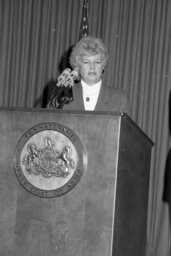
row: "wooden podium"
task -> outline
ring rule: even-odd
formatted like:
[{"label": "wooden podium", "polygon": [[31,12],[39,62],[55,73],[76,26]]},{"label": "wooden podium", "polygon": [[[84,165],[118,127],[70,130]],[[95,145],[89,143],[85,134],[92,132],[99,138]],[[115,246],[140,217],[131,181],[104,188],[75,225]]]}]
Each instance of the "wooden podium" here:
[{"label": "wooden podium", "polygon": [[[18,109],[0,108],[0,137],[1,141],[0,156],[0,255],[27,256],[145,256],[148,195],[151,152],[153,143],[131,119],[125,114],[106,112],[81,112],[57,111],[45,109]],[[63,166],[58,163],[62,162]]]}]

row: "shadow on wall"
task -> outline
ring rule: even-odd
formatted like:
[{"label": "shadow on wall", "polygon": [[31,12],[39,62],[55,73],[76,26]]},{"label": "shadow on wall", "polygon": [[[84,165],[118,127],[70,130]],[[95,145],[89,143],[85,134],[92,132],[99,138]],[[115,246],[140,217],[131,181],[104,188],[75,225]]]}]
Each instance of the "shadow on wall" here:
[{"label": "shadow on wall", "polygon": [[[46,108],[47,104],[52,96],[56,95],[58,92],[58,87],[56,86],[57,80],[50,80],[45,86],[42,94],[39,99],[35,101],[34,107],[39,107]],[[61,61],[60,61],[58,66],[59,74],[63,73],[61,72],[66,68],[70,68],[69,59],[70,54],[72,49],[72,45],[62,56]]]},{"label": "shadow on wall", "polygon": [[[170,148],[167,156],[165,169],[164,186],[163,201],[167,203],[168,203],[169,207],[170,226],[171,229],[171,148]],[[171,137],[171,92],[170,90],[169,99],[169,115],[168,117],[169,131]]]}]

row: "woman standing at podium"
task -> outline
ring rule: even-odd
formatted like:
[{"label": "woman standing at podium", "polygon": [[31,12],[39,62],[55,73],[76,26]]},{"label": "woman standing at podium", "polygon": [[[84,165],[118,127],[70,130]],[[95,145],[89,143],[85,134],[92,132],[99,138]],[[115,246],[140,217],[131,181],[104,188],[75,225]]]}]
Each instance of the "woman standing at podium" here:
[{"label": "woman standing at podium", "polygon": [[[129,114],[130,111],[128,102],[126,97],[123,91],[119,89],[114,89],[110,88],[102,81],[102,77],[108,58],[108,53],[107,49],[101,39],[88,36],[82,38],[73,48],[70,57],[70,64],[73,69],[73,71],[64,70],[60,77],[64,80],[64,77],[75,80],[76,79],[80,81],[76,83],[72,82],[72,100],[68,100],[67,104],[63,104],[62,109],[72,110],[107,111],[124,112]],[[60,93],[50,98],[51,99],[48,104],[48,108],[61,108],[59,105]],[[65,81],[64,81],[62,86],[66,89]]]}]

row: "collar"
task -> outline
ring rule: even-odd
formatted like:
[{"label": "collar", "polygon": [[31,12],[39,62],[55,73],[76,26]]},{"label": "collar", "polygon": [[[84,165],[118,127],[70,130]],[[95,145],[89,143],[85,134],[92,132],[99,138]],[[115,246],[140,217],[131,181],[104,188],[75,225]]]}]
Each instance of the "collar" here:
[{"label": "collar", "polygon": [[82,90],[83,88],[83,93],[87,95],[90,95],[94,94],[99,93],[101,86],[102,82],[101,80],[97,83],[92,86],[90,86],[87,84],[82,80],[81,79]]}]

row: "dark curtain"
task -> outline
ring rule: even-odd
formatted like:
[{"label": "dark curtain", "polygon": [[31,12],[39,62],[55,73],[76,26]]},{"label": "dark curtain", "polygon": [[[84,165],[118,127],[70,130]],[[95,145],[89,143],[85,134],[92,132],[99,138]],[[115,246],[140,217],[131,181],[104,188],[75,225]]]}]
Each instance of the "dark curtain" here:
[{"label": "dark curtain", "polygon": [[[170,248],[170,237],[168,203],[163,200],[164,181],[166,161],[170,146],[170,139],[168,123],[168,103],[171,86],[171,0],[90,0],[88,9],[89,17],[89,34],[103,39],[109,50],[110,57],[104,75],[105,86],[121,88],[127,93],[131,108],[131,117],[155,143],[152,154],[149,200],[148,220],[147,256],[168,256]],[[78,39],[82,10],[83,1],[79,0],[0,0],[0,105],[14,107],[41,107],[43,101],[48,95],[47,89],[54,85],[58,76],[67,63],[67,54],[70,48]]]}]

